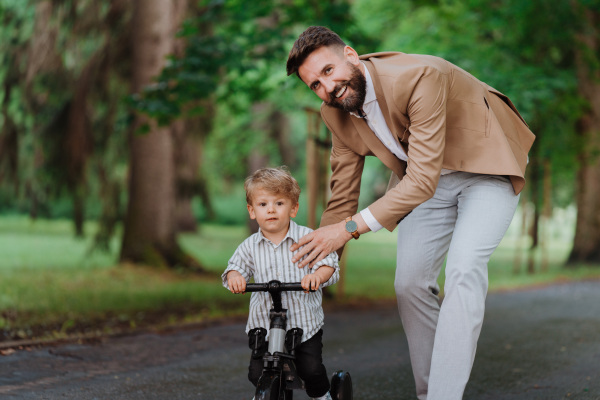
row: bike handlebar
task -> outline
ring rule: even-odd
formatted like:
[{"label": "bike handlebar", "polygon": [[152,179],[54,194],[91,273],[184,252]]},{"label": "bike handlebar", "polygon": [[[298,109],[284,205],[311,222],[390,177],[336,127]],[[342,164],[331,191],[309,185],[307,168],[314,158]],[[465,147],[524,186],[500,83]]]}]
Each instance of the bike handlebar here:
[{"label": "bike handlebar", "polygon": [[245,291],[248,292],[267,292],[274,293],[272,292],[295,291],[305,291],[304,290],[299,282],[293,283],[286,283],[275,280],[273,280],[267,283],[247,283]]}]

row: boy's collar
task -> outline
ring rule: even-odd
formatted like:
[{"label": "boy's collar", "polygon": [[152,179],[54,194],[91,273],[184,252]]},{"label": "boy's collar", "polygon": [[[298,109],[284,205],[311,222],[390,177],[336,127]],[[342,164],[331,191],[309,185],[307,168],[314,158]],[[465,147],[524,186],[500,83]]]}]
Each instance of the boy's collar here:
[{"label": "boy's collar", "polygon": [[[299,231],[298,226],[294,221],[290,219],[290,222],[288,230],[285,236],[282,241],[282,242],[286,240],[287,238],[291,238],[296,244],[301,237]],[[271,241],[263,235],[260,227],[257,233],[255,242],[258,243],[262,240],[266,240]]]}]

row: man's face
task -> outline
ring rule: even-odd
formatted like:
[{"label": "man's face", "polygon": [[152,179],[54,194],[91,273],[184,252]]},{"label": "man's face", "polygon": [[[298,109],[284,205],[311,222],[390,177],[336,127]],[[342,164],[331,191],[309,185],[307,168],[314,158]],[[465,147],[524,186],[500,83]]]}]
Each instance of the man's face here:
[{"label": "man's face", "polygon": [[366,81],[364,75],[358,66],[360,65],[357,54],[347,46],[343,51],[328,47],[321,47],[309,55],[298,70],[299,76],[327,105],[338,108],[348,112],[354,112],[362,108],[366,94]]}]

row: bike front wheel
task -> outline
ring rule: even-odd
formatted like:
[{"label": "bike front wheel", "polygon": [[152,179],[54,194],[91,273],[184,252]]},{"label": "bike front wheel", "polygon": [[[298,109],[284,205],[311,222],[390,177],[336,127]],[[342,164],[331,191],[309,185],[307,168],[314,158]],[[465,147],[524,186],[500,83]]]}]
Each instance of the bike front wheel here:
[{"label": "bike front wheel", "polygon": [[286,389],[282,391],[281,395],[280,400],[293,400],[293,390],[289,389]]},{"label": "bike front wheel", "polygon": [[255,396],[255,400],[281,400],[284,398],[280,396],[281,381],[279,373],[263,373],[258,382],[256,389]]}]

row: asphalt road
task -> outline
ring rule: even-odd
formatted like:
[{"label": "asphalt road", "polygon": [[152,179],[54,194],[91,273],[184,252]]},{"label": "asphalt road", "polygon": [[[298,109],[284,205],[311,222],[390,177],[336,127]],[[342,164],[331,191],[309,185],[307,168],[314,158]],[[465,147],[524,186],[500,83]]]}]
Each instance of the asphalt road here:
[{"label": "asphalt road", "polygon": [[[210,327],[186,329],[158,334],[145,334],[105,339],[94,344],[67,344],[17,352],[0,358],[0,399],[40,399],[115,400],[154,399],[239,400],[252,398],[253,388],[246,378],[248,356],[247,339],[243,332],[244,322],[240,320]],[[486,315],[473,371],[463,399],[549,400],[558,399],[600,399],[600,281],[564,284],[524,291],[489,294]],[[415,399],[414,386],[405,338],[393,303],[350,310],[327,310],[324,340],[324,360],[329,372],[341,369],[349,371],[353,377],[355,399],[365,400]],[[295,392],[295,400],[305,400],[309,398],[302,392]]]}]

